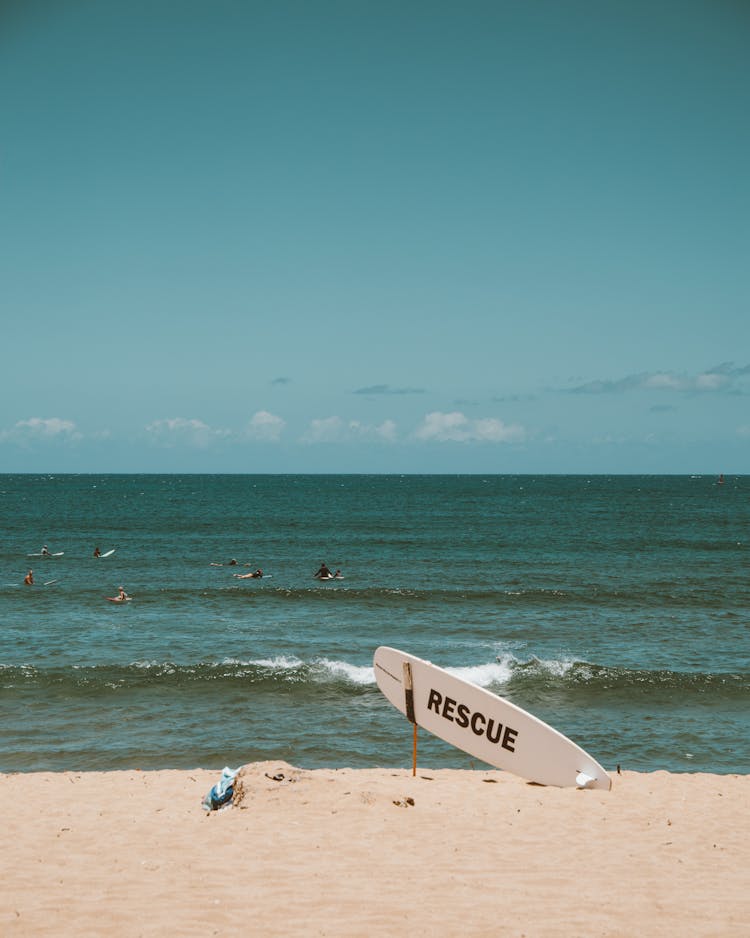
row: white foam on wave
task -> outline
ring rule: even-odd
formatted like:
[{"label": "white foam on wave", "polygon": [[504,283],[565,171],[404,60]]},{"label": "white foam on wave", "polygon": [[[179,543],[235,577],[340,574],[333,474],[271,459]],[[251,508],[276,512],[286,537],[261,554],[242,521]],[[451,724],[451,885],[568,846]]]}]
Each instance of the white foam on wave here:
[{"label": "white foam on wave", "polygon": [[[131,663],[131,667],[144,670],[157,669],[163,669],[165,673],[170,674],[175,672],[176,667],[174,663],[170,661],[146,660],[141,659]],[[84,666],[74,666],[74,669],[81,667],[86,667]]]},{"label": "white foam on wave", "polygon": [[343,678],[357,685],[366,685],[375,683],[374,669],[372,665],[362,666],[353,665],[345,661],[334,661],[327,659],[320,659],[319,664],[331,673],[336,678]]},{"label": "white foam on wave", "polygon": [[518,670],[534,670],[555,677],[564,677],[577,664],[574,657],[564,657],[549,659],[543,659],[533,654],[526,656],[527,646],[514,646],[510,649],[507,643],[497,643],[495,647],[497,661],[511,672]]},{"label": "white foam on wave", "polygon": [[497,661],[471,666],[444,668],[448,673],[481,687],[507,683],[511,678],[513,670],[508,661]]},{"label": "white foam on wave", "polygon": [[576,662],[572,659],[544,659],[534,658],[533,661],[541,670],[555,677],[564,677],[574,666]]},{"label": "white foam on wave", "polygon": [[243,665],[247,664],[279,671],[288,670],[294,670],[302,666],[304,662],[296,657],[278,656],[271,659],[256,659],[249,662],[235,662]]}]

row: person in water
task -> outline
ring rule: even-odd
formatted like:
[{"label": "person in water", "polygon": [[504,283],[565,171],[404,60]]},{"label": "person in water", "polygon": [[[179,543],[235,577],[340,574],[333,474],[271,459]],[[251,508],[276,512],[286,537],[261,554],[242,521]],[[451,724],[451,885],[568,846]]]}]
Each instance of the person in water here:
[{"label": "person in water", "polygon": [[41,550],[41,555],[42,557],[46,557],[50,556],[50,553],[48,549],[47,545],[44,545]]},{"label": "person in water", "polygon": [[323,562],[318,570],[314,575],[314,577],[320,579],[329,578],[333,576],[331,571],[324,562]]},{"label": "person in water", "polygon": [[27,574],[24,579],[24,585],[34,585],[33,570],[29,570]]},{"label": "person in water", "polygon": [[101,556],[101,553],[99,548],[98,545],[96,545],[93,554],[94,558],[97,558]]},{"label": "person in water", "polygon": [[118,586],[118,593],[117,600],[122,602],[131,598],[128,595],[125,591],[123,586]]},{"label": "person in water", "polygon": [[256,571],[245,574],[233,574],[234,577],[239,578],[263,578],[263,572],[259,567]]}]

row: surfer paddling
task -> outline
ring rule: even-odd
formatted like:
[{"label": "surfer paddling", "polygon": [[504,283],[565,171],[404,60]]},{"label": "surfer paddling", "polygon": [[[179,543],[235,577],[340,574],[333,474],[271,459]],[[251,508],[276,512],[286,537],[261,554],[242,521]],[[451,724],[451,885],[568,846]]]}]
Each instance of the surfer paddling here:
[{"label": "surfer paddling", "polygon": [[259,567],[256,571],[244,574],[233,574],[234,577],[243,579],[248,578],[263,578],[263,572]]}]

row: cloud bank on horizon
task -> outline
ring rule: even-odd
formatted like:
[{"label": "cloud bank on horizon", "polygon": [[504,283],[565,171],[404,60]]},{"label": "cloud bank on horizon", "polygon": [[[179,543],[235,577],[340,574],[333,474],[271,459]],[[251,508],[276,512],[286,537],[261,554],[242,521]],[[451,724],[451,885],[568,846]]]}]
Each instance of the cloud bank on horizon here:
[{"label": "cloud bank on horizon", "polygon": [[[181,446],[205,449],[218,442],[248,443],[281,443],[287,421],[265,410],[254,413],[244,427],[236,430],[211,427],[201,419],[180,417],[160,418],[143,427],[143,435],[155,444],[170,447]],[[517,425],[507,425],[497,418],[468,418],[462,413],[454,411],[449,413],[434,412],[427,414],[418,426],[405,432],[403,440],[469,443],[474,442],[508,443],[522,441],[525,436],[524,428]],[[310,445],[350,441],[393,443],[399,438],[396,421],[387,419],[375,425],[333,415],[328,417],[311,419],[306,430],[296,439],[297,443]],[[18,421],[12,428],[0,432],[0,443],[27,445],[33,441],[60,442],[84,441],[85,435],[73,421],[55,417],[33,417]],[[106,430],[95,433],[97,439],[111,438],[111,431]]]},{"label": "cloud bank on horizon", "polygon": [[[526,424],[492,415],[471,416],[462,410],[433,410],[409,420],[388,417],[375,422],[337,415],[309,418],[305,426],[293,429],[282,415],[264,409],[255,411],[245,422],[235,427],[216,427],[197,417],[161,417],[131,431],[130,442],[145,441],[153,449],[209,452],[244,447],[288,447],[302,449],[319,446],[406,446],[414,448],[437,445],[470,448],[476,446],[523,449],[535,442],[557,440],[561,429],[553,431],[534,418],[534,407],[544,393],[549,395],[612,398],[632,391],[647,394],[649,413],[666,417],[679,411],[679,403],[652,403],[670,393],[675,401],[696,396],[747,395],[750,366],[726,362],[691,375],[667,371],[635,374],[617,378],[592,380],[566,389],[508,396],[502,399],[523,404],[531,415]],[[13,426],[0,430],[0,445],[6,450],[37,450],[48,455],[56,448],[84,447],[88,441],[104,446],[117,439],[111,428],[98,428],[86,433],[71,418],[56,416],[21,417]],[[384,383],[357,390],[355,395],[420,395],[428,392],[412,389],[391,389]],[[627,442],[624,438],[592,430],[591,441],[595,445]],[[741,442],[750,438],[750,423],[739,421],[733,432]]]}]

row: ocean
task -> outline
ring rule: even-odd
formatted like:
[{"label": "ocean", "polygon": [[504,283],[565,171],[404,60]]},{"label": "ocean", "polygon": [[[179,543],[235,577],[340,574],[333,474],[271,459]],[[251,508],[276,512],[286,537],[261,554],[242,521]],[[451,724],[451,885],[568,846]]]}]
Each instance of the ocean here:
[{"label": "ocean", "polygon": [[[750,773],[750,476],[688,476],[186,475],[0,475],[0,772],[217,767],[278,758],[303,768],[411,765],[412,728],[378,691],[372,668],[373,651],[382,643],[421,656],[510,700],[570,737],[610,770]],[[483,768],[475,759],[423,732],[419,735],[419,763],[428,767]],[[323,561],[345,578],[322,583],[312,576]],[[124,605],[109,603],[121,585],[133,599]],[[233,575],[262,567],[264,579],[239,579]],[[29,557],[46,544],[60,558]],[[96,545],[114,555],[94,559]],[[36,584],[22,585],[30,568]]]}]

